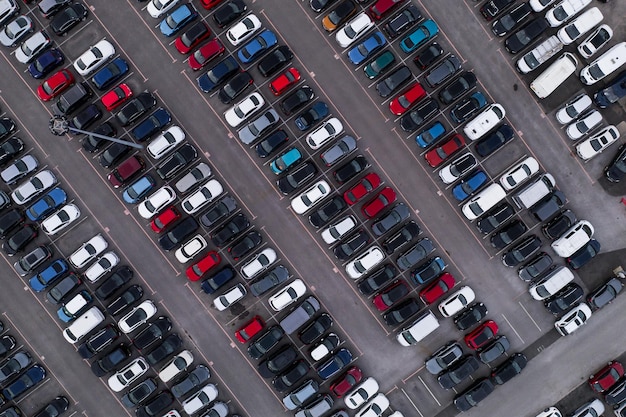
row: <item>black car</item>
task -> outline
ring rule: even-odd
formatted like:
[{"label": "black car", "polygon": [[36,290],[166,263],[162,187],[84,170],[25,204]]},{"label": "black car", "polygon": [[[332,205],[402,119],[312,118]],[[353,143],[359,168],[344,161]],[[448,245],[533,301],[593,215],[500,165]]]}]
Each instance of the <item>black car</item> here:
[{"label": "black car", "polygon": [[99,160],[100,165],[105,168],[108,168],[112,166],[122,159],[131,149],[129,146],[119,143],[114,143],[110,146],[100,155]]},{"label": "black car", "polygon": [[12,235],[3,243],[2,247],[7,255],[12,256],[24,250],[25,247],[38,236],[38,231],[35,225],[30,224],[26,224],[20,229]]},{"label": "black car", "polygon": [[425,259],[428,254],[435,250],[435,246],[429,238],[422,238],[414,245],[408,250],[401,255],[396,259],[396,263],[401,270],[408,270],[417,265]]},{"label": "black car", "polygon": [[444,49],[436,42],[434,42],[428,46],[420,53],[413,59],[413,61],[417,67],[423,71],[429,67],[440,57],[444,54]]},{"label": "black car", "polygon": [[352,15],[356,13],[356,6],[353,1],[349,0],[345,0],[336,7],[327,15],[329,22],[333,25],[332,28],[328,28],[324,27],[326,31],[331,31],[339,27],[349,19]]},{"label": "black car", "polygon": [[595,239],[591,239],[587,244],[577,251],[572,255],[566,259],[568,266],[573,269],[579,269],[585,265],[599,253],[601,246],[599,242]]},{"label": "black car", "polygon": [[493,234],[490,239],[490,242],[492,246],[498,249],[502,249],[509,245],[514,241],[523,235],[528,229],[526,225],[522,221],[518,220],[514,220],[508,224],[499,231]]},{"label": "black car", "polygon": [[488,313],[486,306],[481,302],[475,303],[470,306],[454,317],[454,322],[457,328],[462,331],[468,329],[481,322],[485,318]]},{"label": "black car", "polygon": [[540,239],[535,234],[527,237],[510,250],[502,255],[502,261],[505,266],[514,267],[527,260],[539,250],[542,244]]},{"label": "black car", "polygon": [[197,158],[197,151],[195,147],[188,143],[185,143],[176,150],[174,152],[165,162],[158,166],[156,171],[160,178],[167,180],[175,175],[191,162]]},{"label": "black car", "polygon": [[303,186],[311,180],[317,174],[317,168],[312,162],[308,161],[292,170],[293,171],[279,179],[276,183],[279,190],[285,195],[287,195],[295,191]]},{"label": "black car", "polygon": [[247,11],[247,7],[243,0],[231,0],[226,3],[217,9],[213,14],[213,18],[215,22],[219,28],[223,28],[227,26],[236,20],[240,17]]},{"label": "black car", "polygon": [[5,117],[0,119],[0,140],[4,139],[6,137],[12,133],[15,130],[16,126],[13,120],[9,118]]},{"label": "black car", "polygon": [[491,380],[498,385],[502,385],[514,377],[520,374],[526,366],[528,361],[525,355],[521,353],[515,353],[491,372]]},{"label": "black car", "polygon": [[278,344],[284,335],[284,332],[281,327],[277,326],[272,326],[264,333],[256,339],[248,346],[247,351],[248,355],[253,359],[257,360],[264,356],[268,352],[274,347]]},{"label": "black car", "polygon": [[370,295],[374,293],[393,279],[398,273],[397,269],[391,264],[387,264],[382,267],[369,275],[369,276],[358,283],[357,286],[358,290],[364,295]]},{"label": "black car", "polygon": [[66,411],[69,407],[69,400],[64,396],[59,396],[48,402],[45,406],[34,414],[34,417],[58,417]]},{"label": "black car", "polygon": [[286,116],[290,116],[292,114],[298,109],[302,107],[313,99],[315,95],[312,89],[308,85],[304,85],[292,93],[283,100],[279,105],[281,109]]},{"label": "black car", "polygon": [[130,358],[132,352],[126,345],[120,344],[108,352],[100,359],[92,363],[91,368],[92,371],[96,376],[101,377],[119,368],[121,364]]},{"label": "black car", "polygon": [[139,405],[147,399],[151,395],[157,390],[157,385],[156,381],[152,378],[148,378],[140,383],[132,387],[121,399],[122,404],[127,407],[135,407]]},{"label": "black car", "polygon": [[518,272],[519,278],[526,282],[533,281],[546,272],[552,267],[553,261],[551,257],[546,253],[542,252],[526,264],[521,267]]},{"label": "black car", "polygon": [[172,326],[171,320],[165,316],[160,316],[143,329],[132,341],[133,345],[140,351],[145,349],[161,339],[171,330]]},{"label": "black car", "polygon": [[207,294],[211,294],[215,292],[221,287],[228,282],[234,278],[236,274],[234,270],[231,266],[226,266],[208,278],[202,281],[201,285],[201,289]]},{"label": "black car", "polygon": [[13,230],[20,225],[24,223],[25,219],[24,213],[20,209],[15,208],[5,212],[0,215],[0,238],[4,239]]},{"label": "black car", "polygon": [[451,389],[466,379],[480,367],[480,363],[474,355],[465,355],[454,363],[448,370],[440,374],[437,379],[441,387],[445,389]]},{"label": "black car", "polygon": [[426,84],[432,88],[434,88],[448,80],[451,77],[458,71],[461,69],[461,61],[454,54],[450,54],[449,56],[439,63],[434,67],[428,71],[425,78]]},{"label": "black car", "polygon": [[338,246],[334,248],[333,252],[336,258],[342,261],[348,260],[349,259],[358,252],[371,242],[371,238],[365,230],[361,229],[360,230],[348,237],[343,241]]},{"label": "black car", "polygon": [[88,12],[86,7],[79,3],[75,3],[66,7],[57,14],[51,21],[50,26],[55,35],[64,36],[74,27],[87,17]]},{"label": "black car", "polygon": [[193,234],[197,230],[199,226],[196,220],[192,217],[187,217],[177,224],[168,232],[159,239],[159,244],[162,249],[168,251],[173,249]]},{"label": "black car", "polygon": [[188,394],[202,387],[211,375],[209,368],[201,364],[197,366],[190,372],[186,375],[178,379],[171,388],[171,391],[174,396],[179,399],[184,397]]},{"label": "black car", "polygon": [[[91,135],[86,135],[81,142],[83,149],[91,153],[98,151],[104,144],[108,144],[110,141]],[[94,133],[110,137],[114,137],[117,133],[115,127],[108,122],[103,122],[91,131]]]},{"label": "black car", "polygon": [[285,131],[281,129],[274,132],[258,143],[255,147],[257,154],[260,158],[265,158],[270,156],[274,153],[285,144],[288,140],[288,136]]},{"label": "black car", "polygon": [[314,12],[319,13],[333,4],[338,0],[310,0],[309,3],[310,8],[314,11]]},{"label": "black car", "polygon": [[24,149],[24,144],[22,140],[16,137],[12,137],[0,145],[0,166],[4,166],[9,162]]},{"label": "black car", "polygon": [[611,303],[623,289],[623,285],[619,278],[613,277],[599,287],[593,290],[587,297],[587,303],[592,310],[597,310]]},{"label": "black car", "polygon": [[456,100],[476,86],[477,79],[474,73],[469,71],[465,71],[458,77],[443,88],[439,93],[439,98],[443,104],[450,104]]},{"label": "black car", "polygon": [[155,396],[143,406],[136,409],[135,413],[137,417],[152,417],[163,414],[163,412],[170,408],[174,401],[175,400],[171,392],[166,390],[167,391],[162,391]]},{"label": "black car", "polygon": [[409,298],[404,301],[398,304],[383,315],[383,319],[387,325],[397,325],[403,323],[417,313],[420,309],[419,302],[413,298]]},{"label": "black car", "polygon": [[439,110],[439,105],[435,99],[425,99],[416,109],[412,110],[401,118],[400,125],[403,130],[407,132],[412,132],[423,126],[425,122],[436,114]]},{"label": "black car", "polygon": [[544,221],[553,217],[566,202],[566,197],[561,191],[557,190],[551,193],[543,199],[534,205],[530,208],[530,212],[540,221]]},{"label": "black car", "polygon": [[388,36],[393,39],[403,33],[421,19],[422,15],[418,8],[411,3],[407,8],[400,12],[390,19],[383,29]]},{"label": "black car", "polygon": [[102,114],[101,110],[95,104],[91,104],[84,108],[80,111],[70,120],[69,125],[70,127],[83,130],[87,129],[90,126],[97,120],[101,118]]},{"label": "black car", "polygon": [[259,374],[263,377],[268,378],[276,376],[288,368],[299,356],[298,352],[292,344],[288,344],[279,349],[258,365]]},{"label": "black car", "polygon": [[569,310],[573,306],[577,304],[582,300],[584,293],[583,288],[579,285],[575,283],[569,283],[562,289],[544,302],[544,306],[553,314],[557,316]]},{"label": "black car", "polygon": [[236,242],[233,243],[228,249],[228,251],[235,261],[240,259],[262,243],[263,239],[259,232],[255,230],[249,232]]},{"label": "black car", "polygon": [[286,45],[281,45],[271,51],[264,57],[260,60],[257,66],[260,73],[265,77],[269,77],[275,73],[292,60],[293,54],[291,50]]},{"label": "black car", "polygon": [[621,146],[613,159],[604,169],[604,174],[607,179],[612,182],[620,182],[626,174],[626,144]]},{"label": "black car", "polygon": [[433,353],[425,359],[425,367],[428,372],[434,375],[437,375],[448,369],[463,356],[463,351],[460,344],[455,341],[450,341],[440,347]]},{"label": "black car", "polygon": [[505,354],[510,347],[510,343],[506,337],[502,335],[497,337],[486,346],[482,348],[479,352],[479,358],[483,363],[487,364],[494,361]]},{"label": "black car", "polygon": [[11,351],[17,346],[16,341],[14,337],[9,335],[5,335],[0,338],[0,358],[3,358]]},{"label": "black car", "polygon": [[532,20],[506,39],[504,44],[507,51],[512,54],[516,54],[523,50],[545,32],[550,27],[546,19],[542,15]]},{"label": "black car", "polygon": [[218,222],[224,219],[234,212],[238,207],[235,199],[230,196],[226,196],[213,205],[206,213],[201,216],[200,221],[205,227],[211,227],[215,226]]},{"label": "black car", "polygon": [[226,104],[230,104],[233,100],[246,90],[254,81],[251,75],[247,71],[243,71],[238,73],[232,78],[220,89],[218,93],[218,97],[222,103]]},{"label": "black car", "polygon": [[511,218],[515,213],[515,211],[511,205],[507,203],[503,203],[490,210],[487,215],[478,220],[476,225],[479,231],[484,234],[488,234],[492,232],[501,226],[505,222]]},{"label": "black car", "polygon": [[176,41],[176,46],[180,53],[188,53],[205,38],[208,38],[211,32],[207,24],[203,21],[199,21],[190,26],[179,36],[180,42]]},{"label": "black car", "polygon": [[482,15],[487,21],[491,21],[500,14],[507,8],[512,4],[513,4],[515,0],[490,0],[483,5],[479,10]]},{"label": "black car", "polygon": [[95,290],[95,294],[97,298],[101,300],[105,300],[109,298],[133,277],[133,271],[127,266],[123,266],[119,268],[109,277]]},{"label": "black car", "polygon": [[487,100],[481,92],[476,92],[465,98],[455,105],[450,111],[450,116],[458,125],[468,120],[472,117],[482,108],[487,104]]},{"label": "black car", "polygon": [[156,106],[156,98],[149,92],[143,92],[128,101],[116,115],[117,119],[122,126],[127,126],[133,123],[152,108]]},{"label": "black car", "polygon": [[479,404],[479,402],[485,399],[488,395],[492,393],[495,387],[489,378],[482,378],[476,382],[465,391],[454,398],[454,406],[460,411],[466,411]]},{"label": "black car", "polygon": [[342,196],[334,196],[331,200],[327,201],[321,205],[313,212],[308,217],[309,223],[316,228],[322,227],[342,212],[348,207],[347,204]]},{"label": "black car", "polygon": [[574,213],[570,210],[564,210],[542,227],[542,231],[544,235],[549,239],[555,240],[562,236],[572,226],[578,221]]},{"label": "black car", "polygon": [[110,303],[107,307],[107,312],[114,316],[119,314],[123,312],[128,308],[141,299],[143,295],[143,288],[139,285],[133,285],[126,290],[118,297]]},{"label": "black car", "polygon": [[258,297],[276,287],[287,280],[290,275],[288,270],[284,265],[279,265],[274,267],[271,271],[259,279],[255,281],[250,284],[250,291],[254,296]]},{"label": "black car", "polygon": [[241,70],[239,64],[233,56],[228,56],[213,66],[204,74],[197,79],[198,86],[204,93],[210,93],[217,89],[222,84]]},{"label": "black car", "polygon": [[369,167],[370,165],[366,158],[362,155],[358,155],[346,163],[340,166],[337,170],[333,172],[333,176],[338,183],[342,184],[347,182]]},{"label": "black car", "polygon": [[524,2],[515,7],[509,12],[497,20],[492,23],[492,32],[497,36],[503,37],[510,31],[516,27],[532,13],[532,7],[526,2]]},{"label": "black car", "polygon": [[222,247],[233,240],[250,226],[250,223],[247,217],[243,213],[239,213],[228,222],[211,234],[211,241],[218,247]]},{"label": "black car", "polygon": [[390,255],[397,250],[403,246],[409,243],[416,237],[421,233],[421,228],[413,221],[411,221],[406,224],[403,227],[382,243],[382,247],[388,255]]},{"label": "black car", "polygon": [[391,95],[412,78],[413,75],[410,70],[406,65],[402,65],[394,71],[387,77],[378,83],[376,85],[376,89],[379,95],[384,98],[388,97]]},{"label": "black car", "polygon": [[131,130],[131,135],[137,142],[143,142],[162,129],[172,121],[171,114],[166,109],[159,107],[149,116]]},{"label": "black car", "polygon": [[78,352],[83,359],[88,359],[94,356],[103,350],[116,340],[121,335],[114,325],[110,324],[104,327],[88,338],[87,341],[80,345],[78,349]]},{"label": "black car", "polygon": [[297,360],[289,369],[283,373],[277,376],[272,380],[272,384],[278,392],[283,392],[293,386],[301,380],[307,374],[309,370],[309,366],[306,362],[302,360]]},{"label": "black car", "polygon": [[312,343],[320,337],[327,331],[328,331],[333,324],[333,319],[327,313],[323,313],[315,319],[301,331],[298,334],[299,339],[305,344],[308,345]]},{"label": "black car", "polygon": [[479,156],[485,157],[494,152],[514,138],[514,130],[507,124],[502,124],[495,131],[476,143],[475,148]]},{"label": "black car", "polygon": [[315,124],[322,119],[328,115],[329,111],[328,105],[322,101],[317,101],[311,106],[299,114],[294,121],[296,125],[300,131],[305,131],[311,128]]},{"label": "black car", "polygon": [[182,346],[183,342],[179,335],[175,333],[168,336],[155,348],[145,355],[145,358],[150,365],[155,365],[164,360],[174,353]]},{"label": "black car", "polygon": [[57,283],[50,289],[46,295],[47,300],[52,303],[57,304],[61,302],[79,286],[80,286],[82,282],[78,276],[74,273],[70,273]]},{"label": "black car", "polygon": [[371,226],[372,230],[376,236],[381,236],[408,218],[410,214],[408,207],[403,203],[398,203],[389,211],[385,214],[378,218]]}]

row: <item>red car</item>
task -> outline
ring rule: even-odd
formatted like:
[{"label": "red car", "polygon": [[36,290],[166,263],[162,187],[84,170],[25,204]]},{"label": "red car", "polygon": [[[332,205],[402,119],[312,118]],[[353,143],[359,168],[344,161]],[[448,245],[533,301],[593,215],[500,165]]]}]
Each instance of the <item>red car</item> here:
[{"label": "red car", "polygon": [[363,214],[369,218],[373,218],[377,215],[383,210],[391,204],[396,201],[396,194],[394,190],[389,187],[385,187],[379,192],[375,198],[363,205],[362,210]]},{"label": "red car", "polygon": [[153,231],[160,234],[163,230],[181,217],[180,211],[176,208],[172,206],[167,209],[160,214],[151,221],[151,227]]},{"label": "red car", "polygon": [[295,84],[300,80],[300,73],[295,67],[291,67],[286,70],[280,75],[271,82],[269,83],[269,87],[272,93],[276,96],[278,96]]},{"label": "red car", "polygon": [[348,392],[357,384],[362,380],[362,371],[357,367],[353,366],[339,378],[334,382],[330,386],[330,391],[334,393],[337,398],[340,398]]},{"label": "red car", "polygon": [[212,60],[217,57],[224,53],[225,49],[221,42],[216,38],[215,38],[202,46],[191,55],[189,57],[188,62],[190,67],[194,70],[198,70],[200,69]]},{"label": "red car", "polygon": [[389,105],[390,110],[393,114],[398,115],[402,115],[413,105],[426,96],[426,92],[425,91],[419,82],[413,85],[407,90],[402,94],[392,100]]},{"label": "red car", "polygon": [[234,333],[236,337],[240,343],[245,343],[257,334],[264,328],[265,324],[261,317],[257,315],[249,322]]},{"label": "red car", "polygon": [[365,176],[354,186],[346,191],[343,196],[345,201],[348,205],[352,205],[356,203],[364,197],[373,190],[377,188],[380,184],[380,177],[375,173],[370,173]]},{"label": "red car", "polygon": [[207,10],[215,7],[220,4],[223,0],[200,0],[201,5]]},{"label": "red car", "polygon": [[433,303],[449,291],[455,284],[455,280],[453,276],[449,273],[443,273],[437,280],[421,290],[419,294],[422,301],[426,304],[431,304]]},{"label": "red car", "polygon": [[496,323],[492,320],[488,320],[482,324],[474,330],[465,336],[464,340],[467,346],[471,349],[477,350],[484,346],[496,336],[498,332],[498,327]]},{"label": "red car", "polygon": [[187,54],[204,40],[209,38],[211,34],[209,27],[205,23],[200,21],[192,26],[185,32],[180,36],[176,38],[175,42],[175,46],[178,51],[183,54]]},{"label": "red car", "polygon": [[624,366],[619,362],[613,360],[595,374],[591,375],[588,380],[589,385],[595,392],[602,393],[608,391],[618,380],[624,376]]},{"label": "red car", "polygon": [[428,164],[433,168],[438,166],[444,162],[447,158],[465,146],[465,140],[463,136],[459,134],[455,134],[454,136],[438,147],[432,149],[425,154],[425,158]]},{"label": "red car", "polygon": [[130,87],[126,84],[122,83],[104,95],[101,99],[102,103],[108,111],[112,111],[134,95]]},{"label": "red car", "polygon": [[376,19],[379,20],[387,13],[391,10],[396,6],[405,0],[378,0],[374,5],[370,7],[369,11],[371,16]]},{"label": "red car", "polygon": [[73,84],[75,81],[74,77],[70,71],[66,69],[61,69],[51,76],[38,87],[37,91],[39,98],[43,101],[48,101],[57,96]]},{"label": "red car", "polygon": [[214,251],[210,251],[206,256],[196,263],[187,268],[186,273],[187,276],[190,281],[196,281],[200,279],[203,275],[211,269],[215,267],[220,263],[221,259],[220,255]]},{"label": "red car", "polygon": [[374,297],[372,301],[376,308],[380,311],[385,311],[395,303],[407,295],[410,291],[409,287],[404,280],[398,280],[394,282],[394,283],[387,287]]}]

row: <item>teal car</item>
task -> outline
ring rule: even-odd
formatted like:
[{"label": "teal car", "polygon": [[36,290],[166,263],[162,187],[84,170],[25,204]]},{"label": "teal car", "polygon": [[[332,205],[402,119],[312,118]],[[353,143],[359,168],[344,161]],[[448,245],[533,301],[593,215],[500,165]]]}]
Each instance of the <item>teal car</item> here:
[{"label": "teal car", "polygon": [[291,147],[284,152],[279,155],[270,163],[270,167],[273,172],[278,175],[284,172],[288,169],[302,160],[302,155],[300,151],[295,147]]},{"label": "teal car", "polygon": [[374,79],[390,68],[396,61],[395,57],[391,51],[386,51],[368,63],[364,68],[365,75],[370,79]]},{"label": "teal car", "polygon": [[410,53],[412,52],[436,36],[439,30],[438,25],[432,20],[428,19],[419,25],[417,29],[400,41],[400,48],[406,53]]}]

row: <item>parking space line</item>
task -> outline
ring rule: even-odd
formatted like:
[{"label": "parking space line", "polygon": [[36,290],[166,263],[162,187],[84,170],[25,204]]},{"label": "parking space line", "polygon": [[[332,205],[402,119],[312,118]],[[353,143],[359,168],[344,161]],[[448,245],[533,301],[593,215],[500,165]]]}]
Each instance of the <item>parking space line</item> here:
[{"label": "parking space line", "polygon": [[524,340],[506,317],[504,314],[501,314],[505,321],[506,321],[513,331],[515,333],[522,343],[525,343]]},{"label": "parking space line", "polygon": [[[33,143],[35,143],[40,150],[46,160],[49,156],[41,146],[27,126],[19,117],[14,111],[11,116],[20,123],[19,124],[24,128],[23,129],[28,135]],[[26,85],[28,89],[37,99],[41,104],[41,102],[36,95],[36,93],[31,90],[14,66],[7,60],[7,62],[13,69],[20,78]],[[0,101],[2,101],[7,108],[12,108],[5,100],[1,95],[0,97]],[[46,112],[52,117],[52,113],[50,111],[46,106],[42,105]],[[5,54],[1,50],[0,53]]]},{"label": "parking space line", "polygon": [[[52,379],[48,378],[45,378],[42,382],[38,383],[35,387],[28,389],[28,392],[18,400],[13,400],[18,406],[19,404],[28,398],[46,384]],[[46,366],[45,368],[46,372],[46,376],[48,374],[49,370]]]},{"label": "parking space line", "polygon": [[540,332],[542,330],[538,324],[533,318],[527,310],[519,300],[518,303],[520,306],[528,316],[533,323],[537,328]]},{"label": "parking space line", "polygon": [[424,416],[420,410],[418,408],[414,402],[402,387],[400,389],[404,394],[408,400],[415,409],[419,414],[421,417],[425,417]]},{"label": "parking space line", "polygon": [[432,391],[420,376],[418,376],[418,378],[425,388],[430,394],[439,406],[441,406],[441,403],[437,398]]}]

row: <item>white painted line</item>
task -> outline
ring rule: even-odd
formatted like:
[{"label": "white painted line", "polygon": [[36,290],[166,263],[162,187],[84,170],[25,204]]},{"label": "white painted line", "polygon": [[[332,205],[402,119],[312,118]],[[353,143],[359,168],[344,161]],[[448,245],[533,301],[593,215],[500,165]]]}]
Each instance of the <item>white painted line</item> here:
[{"label": "white painted line", "polygon": [[508,320],[504,314],[502,314],[502,316],[507,323],[508,323],[511,328],[515,333],[521,341],[523,344],[524,342],[524,341],[516,330],[511,324],[509,320]]},{"label": "white painted line", "polygon": [[423,384],[426,389],[437,403],[439,407],[441,404],[439,400],[435,397],[433,393],[420,376],[418,376],[418,378],[422,384]]},{"label": "white painted line", "polygon": [[405,395],[411,404],[419,414],[421,417],[425,417],[424,416],[420,411],[415,404],[411,399],[403,388],[401,388],[401,390]]},{"label": "white painted line", "polygon": [[541,329],[537,322],[536,322],[525,308],[521,302],[519,300],[518,303],[520,306],[528,316],[530,319],[535,325],[540,332],[541,330]]}]

